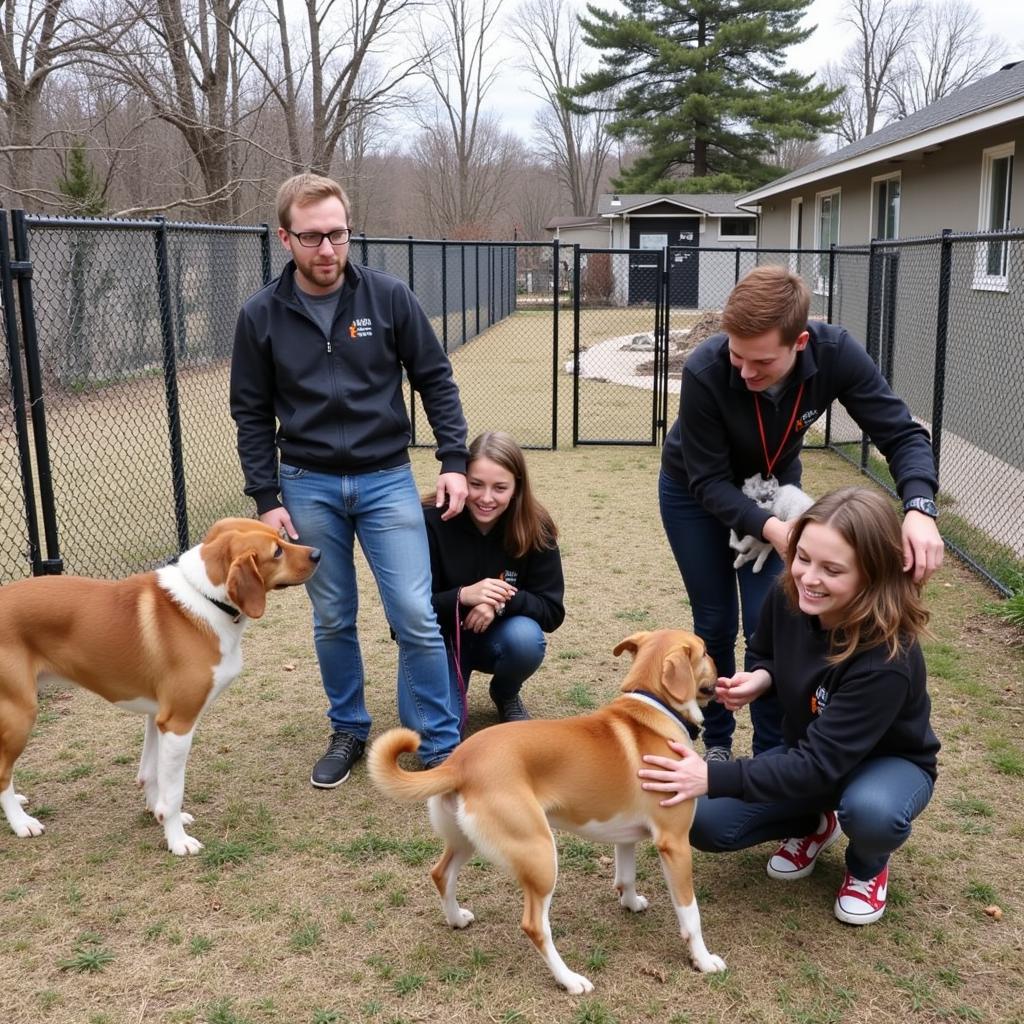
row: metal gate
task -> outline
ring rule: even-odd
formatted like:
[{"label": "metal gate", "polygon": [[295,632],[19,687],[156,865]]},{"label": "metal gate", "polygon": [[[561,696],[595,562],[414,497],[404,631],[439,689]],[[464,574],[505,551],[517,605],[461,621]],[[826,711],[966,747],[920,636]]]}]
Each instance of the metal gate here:
[{"label": "metal gate", "polygon": [[573,445],[658,445],[665,429],[667,385],[666,358],[665,249],[598,249],[574,248],[573,297]]}]

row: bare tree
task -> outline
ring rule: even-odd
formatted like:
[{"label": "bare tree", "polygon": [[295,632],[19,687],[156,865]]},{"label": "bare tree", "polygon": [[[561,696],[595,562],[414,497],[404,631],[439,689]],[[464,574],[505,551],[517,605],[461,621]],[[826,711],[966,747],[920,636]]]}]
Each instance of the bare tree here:
[{"label": "bare tree", "polygon": [[34,199],[32,174],[35,152],[46,147],[37,136],[41,99],[45,85],[53,74],[74,64],[82,58],[83,50],[95,36],[95,29],[86,12],[77,11],[71,0],[0,0],[0,70],[4,92],[0,97],[0,109],[6,129],[2,147],[10,170],[6,186],[31,206]]},{"label": "bare tree", "polygon": [[96,59],[112,76],[144,97],[157,117],[178,130],[199,172],[199,181],[190,186],[189,203],[202,208],[206,216],[219,221],[229,220],[236,212],[235,194],[239,186],[232,160],[232,141],[245,137],[245,126],[234,120],[238,113],[231,90],[238,87],[232,64],[232,34],[241,10],[241,0],[122,0],[114,15],[121,23],[132,20],[133,28],[119,37],[108,39]]},{"label": "bare tree", "polygon": [[474,119],[472,149],[460,147],[459,142],[442,124],[423,130],[413,146],[413,155],[418,165],[419,191],[425,205],[425,217],[432,233],[450,238],[473,239],[493,237],[499,215],[506,206],[510,179],[526,158],[521,141],[513,135],[502,132],[494,117],[482,115]]},{"label": "bare tree", "polygon": [[615,141],[604,131],[614,105],[608,97],[598,96],[591,101],[591,113],[575,113],[567,98],[567,90],[578,84],[585,55],[577,13],[567,0],[525,0],[516,12],[510,31],[520,44],[525,66],[534,84],[531,93],[544,101],[547,106],[537,115],[536,124],[540,153],[551,162],[570,200],[573,215],[584,216],[594,212],[605,166]]},{"label": "bare tree", "polygon": [[[394,51],[400,48],[402,29],[420,0],[302,0],[302,27],[289,24],[287,0],[264,0],[263,28],[271,32],[238,33],[236,38],[282,111],[288,145],[288,157],[293,173],[306,168],[323,175],[330,174],[335,156],[348,134],[368,125],[373,117],[411,101],[402,87],[417,68],[417,57],[395,58]],[[388,60],[374,60],[375,53],[387,53]]]},{"label": "bare tree", "polygon": [[817,160],[825,155],[821,142],[817,140],[795,139],[783,139],[778,142],[772,154],[771,163],[785,173],[801,168]]},{"label": "bare tree", "polygon": [[997,64],[1004,59],[1007,51],[1004,42],[995,36],[984,33],[979,24],[977,12],[966,0],[938,0],[924,9],[914,34],[913,46],[903,53],[887,91],[895,116],[902,118],[994,71]]},{"label": "bare tree", "polygon": [[425,21],[423,34],[428,46],[422,57],[422,70],[433,89],[433,105],[422,119],[423,133],[417,143],[416,154],[422,170],[421,191],[427,199],[432,220],[443,233],[452,234],[479,231],[495,212],[497,182],[482,180],[488,174],[501,174],[508,162],[509,141],[483,112],[483,103],[498,74],[489,56],[500,0],[440,0]]},{"label": "bare tree", "polygon": [[901,64],[913,45],[915,23],[920,11],[920,0],[845,0],[840,21],[852,29],[852,41],[838,61],[829,63],[819,74],[820,81],[830,89],[843,89],[832,109],[840,118],[834,133],[842,143],[850,143],[874,132],[884,121],[892,87]]}]

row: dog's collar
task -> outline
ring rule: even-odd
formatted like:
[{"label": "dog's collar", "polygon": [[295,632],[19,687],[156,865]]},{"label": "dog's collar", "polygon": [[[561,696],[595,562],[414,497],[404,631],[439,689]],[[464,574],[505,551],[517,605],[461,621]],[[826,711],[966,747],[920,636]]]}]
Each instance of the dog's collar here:
[{"label": "dog's collar", "polygon": [[[224,613],[230,616],[235,623],[239,622],[243,613],[237,608],[229,604],[211,596],[198,589],[194,584],[191,584],[196,591],[203,597]],[[168,561],[167,565],[177,565],[180,556],[175,556]]]},{"label": "dog's collar", "polygon": [[689,736],[691,728],[696,728],[696,726],[670,705],[651,692],[642,690],[624,692],[623,696],[630,697],[643,702],[669,716],[682,725]]}]

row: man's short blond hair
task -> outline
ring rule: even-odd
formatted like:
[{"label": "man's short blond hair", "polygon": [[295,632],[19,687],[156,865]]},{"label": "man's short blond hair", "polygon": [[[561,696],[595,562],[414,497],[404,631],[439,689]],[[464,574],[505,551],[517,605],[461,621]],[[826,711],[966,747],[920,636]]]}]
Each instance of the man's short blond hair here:
[{"label": "man's short blond hair", "polygon": [[291,216],[293,206],[303,207],[332,197],[340,200],[345,210],[346,217],[351,227],[351,214],[348,196],[338,183],[332,179],[311,173],[301,173],[291,177],[281,184],[278,190],[276,201],[278,221],[281,227],[287,230],[291,228]]},{"label": "man's short blond hair", "polygon": [[728,335],[743,339],[756,338],[778,327],[783,345],[793,345],[806,327],[811,297],[810,290],[803,278],[784,267],[776,265],[766,265],[754,268],[737,283],[726,300],[721,319],[721,327]]}]

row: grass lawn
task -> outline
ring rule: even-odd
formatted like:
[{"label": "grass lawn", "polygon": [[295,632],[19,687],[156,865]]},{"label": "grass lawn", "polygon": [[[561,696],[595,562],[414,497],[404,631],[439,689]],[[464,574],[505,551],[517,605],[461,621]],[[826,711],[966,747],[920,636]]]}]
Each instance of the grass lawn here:
[{"label": "grass lawn", "polygon": [[[860,931],[832,918],[833,895],[842,873],[842,844],[828,852],[812,877],[786,886],[765,876],[768,846],[733,855],[695,855],[695,870],[706,941],[730,966],[724,975],[703,976],[691,971],[653,848],[641,843],[637,870],[651,909],[634,916],[616,905],[610,848],[561,835],[561,873],[550,916],[563,958],[597,984],[589,997],[570,997],[556,988],[543,962],[520,932],[519,889],[492,866],[473,862],[462,873],[460,894],[478,919],[465,933],[446,928],[427,870],[438,849],[424,810],[386,803],[369,787],[363,764],[333,793],[312,790],[307,776],[327,737],[323,697],[312,647],[307,602],[301,590],[271,595],[267,616],[245,638],[246,670],[200,725],[189,768],[185,800],[204,853],[188,860],[171,857],[133,784],[142,724],[80,690],[48,692],[15,781],[48,831],[33,841],[0,830],[0,1021],[12,1024],[381,1024],[455,1022],[602,1024],[748,1022],[1024,1021],[1024,670],[1022,641],[986,611],[994,596],[960,566],[950,563],[927,588],[937,638],[927,644],[936,730],[943,742],[937,793],[892,865],[890,907],[880,923]],[[550,638],[548,658],[524,694],[533,713],[559,717],[582,712],[613,697],[627,667],[610,655],[617,640],[641,628],[690,623],[683,591],[661,529],[656,505],[656,449],[591,449],[528,454],[538,492],[560,523],[567,582],[567,623]],[[365,565],[360,564],[362,640],[375,732],[395,724],[395,651]],[[814,495],[860,478],[835,455],[808,453],[804,483]],[[471,730],[493,721],[483,676],[471,683]],[[431,454],[417,451],[416,476],[427,487],[435,471]],[[749,716],[740,715],[739,745],[749,749]]]}]

